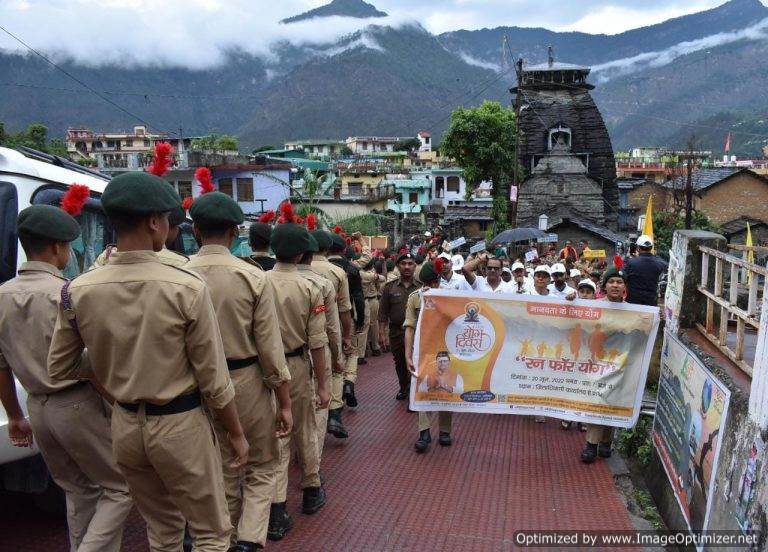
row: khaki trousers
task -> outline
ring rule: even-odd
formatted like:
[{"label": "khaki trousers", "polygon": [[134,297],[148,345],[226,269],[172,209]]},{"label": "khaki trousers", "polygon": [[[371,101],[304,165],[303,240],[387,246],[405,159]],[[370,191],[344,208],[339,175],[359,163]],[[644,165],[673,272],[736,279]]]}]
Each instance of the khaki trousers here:
[{"label": "khaki trousers", "polygon": [[236,528],[230,541],[242,540],[265,545],[277,465],[279,443],[276,435],[276,407],[273,393],[264,384],[260,368],[256,364],[229,372],[235,391],[235,402],[243,431],[250,446],[248,462],[243,470],[234,470],[229,467],[235,456],[224,427],[215,417],[213,423],[220,445],[226,498],[232,525]]},{"label": "khaki trousers", "polygon": [[587,424],[586,441],[591,444],[608,443],[613,441],[613,427],[594,424]]},{"label": "khaki trousers", "polygon": [[364,302],[365,306],[364,314],[365,312],[365,319],[363,324],[359,331],[355,334],[357,353],[358,357],[364,358],[366,354],[366,349],[369,331],[371,324],[371,300],[365,298]]},{"label": "khaki trousers", "polygon": [[291,454],[291,441],[296,447],[302,473],[301,488],[314,487],[320,487],[317,435],[317,424],[315,416],[315,394],[308,360],[302,356],[286,358],[291,376],[290,389],[294,427],[291,436],[280,440],[278,467],[273,502],[280,503],[287,501],[288,472]]},{"label": "khaki trousers", "polygon": [[368,305],[369,303],[370,317],[369,330],[367,338],[367,342],[372,352],[373,351],[380,351],[379,338],[378,311],[379,313],[379,299],[378,297],[374,299],[367,299]]},{"label": "khaki trousers", "polygon": [[[315,415],[317,427],[318,461],[321,465],[326,434],[330,403],[328,407],[314,411]],[[332,386],[332,369],[330,349],[327,345],[324,348],[324,352],[326,367],[326,388],[331,394]]]},{"label": "khaki trousers", "polygon": [[211,423],[202,407],[182,413],[162,416],[145,416],[142,406],[136,414],[116,405],[112,418],[113,450],[118,465],[125,476],[138,509],[147,523],[148,538],[152,552],[179,552],[182,548],[185,520],[195,541],[195,551],[226,551],[230,544],[229,538],[232,530],[227,508],[221,464],[221,457]]},{"label": "khaki trousers", "polygon": [[120,550],[124,523],[133,504],[126,481],[118,469],[112,453],[112,441],[107,405],[90,384],[82,384],[51,395],[30,395],[26,404],[35,440],[53,479],[66,492],[67,518],[71,549],[79,552]]},{"label": "khaki trousers", "polygon": [[[342,399],[344,377],[344,373],[333,373],[331,380],[331,400],[329,406],[330,410],[341,408],[344,406]],[[345,354],[343,363],[346,367],[346,356]]]},{"label": "khaki trousers", "polygon": [[450,433],[452,428],[452,412],[447,411],[431,412],[426,412],[420,411],[418,415],[418,428],[419,432],[424,430],[431,429],[435,416],[437,414],[438,423],[440,432],[445,432]]}]

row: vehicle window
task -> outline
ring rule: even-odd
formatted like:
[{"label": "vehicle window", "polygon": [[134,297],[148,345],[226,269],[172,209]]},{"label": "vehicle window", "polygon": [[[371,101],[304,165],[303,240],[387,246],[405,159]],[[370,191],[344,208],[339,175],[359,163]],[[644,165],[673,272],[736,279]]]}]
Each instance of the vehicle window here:
[{"label": "vehicle window", "polygon": [[[109,243],[113,241],[113,233],[108,224],[99,199],[91,198],[86,204],[81,214],[75,217],[81,228],[81,234],[79,238],[71,243],[72,249],[69,262],[63,272],[67,278],[73,278],[88,270]],[[38,189],[32,197],[32,204],[46,204],[58,206],[66,190],[56,187]]]},{"label": "vehicle window", "polygon": [[0,282],[4,282],[16,276],[16,271],[18,248],[18,240],[16,232],[16,220],[18,212],[18,200],[16,188],[13,184],[6,182],[0,182]]}]

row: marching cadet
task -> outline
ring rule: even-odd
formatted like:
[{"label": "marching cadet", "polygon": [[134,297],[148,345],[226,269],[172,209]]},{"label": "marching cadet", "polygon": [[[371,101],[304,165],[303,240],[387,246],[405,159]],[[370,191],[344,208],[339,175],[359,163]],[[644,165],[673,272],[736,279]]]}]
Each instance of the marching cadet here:
[{"label": "marching cadet", "polygon": [[[124,522],[132,506],[127,484],[118,469],[112,454],[112,442],[107,411],[102,398],[88,381],[57,381],[48,376],[47,355],[56,322],[60,292],[66,281],[61,272],[66,267],[70,254],[70,242],[80,236],[80,229],[75,219],[61,209],[47,205],[35,205],[21,211],[17,223],[19,238],[28,260],[20,266],[17,277],[0,286],[0,398],[7,414],[9,436],[14,446],[32,446],[34,437],[54,480],[65,492],[67,503],[67,517],[71,551],[120,551]],[[29,423],[25,419],[16,394],[14,374],[28,393]],[[71,358],[74,365],[80,361],[79,354]]]},{"label": "marching cadet", "polygon": [[[279,541],[292,526],[292,520],[286,509],[286,503],[291,440],[296,444],[302,472],[301,487],[303,491],[302,511],[306,514],[314,514],[326,504],[326,494],[320,482],[316,422],[314,408],[327,408],[330,397],[326,386],[324,348],[328,341],[326,333],[325,305],[323,298],[315,285],[299,273],[296,264],[310,248],[310,236],[306,228],[296,223],[289,203],[284,203],[282,219],[286,221],[273,229],[270,244],[277,258],[275,267],[265,274],[275,296],[284,350],[291,376],[290,389],[294,428],[291,438],[281,440],[278,472],[269,523],[268,538]],[[317,401],[315,395],[311,371],[317,384]]]},{"label": "marching cadet", "polygon": [[384,288],[380,305],[379,314],[380,334],[383,335],[383,330],[388,327],[390,344],[392,350],[399,387],[395,400],[407,400],[410,387],[410,376],[406,362],[403,324],[405,320],[405,309],[408,296],[413,292],[419,289],[419,285],[414,281],[414,272],[416,265],[413,254],[405,253],[399,256],[396,264],[399,275],[397,279],[387,284]]},{"label": "marching cadet", "polygon": [[367,338],[367,344],[373,356],[380,356],[382,352],[379,337],[378,314],[381,295],[381,291],[387,279],[386,263],[382,257],[374,260],[373,269],[379,277],[374,287],[376,294],[375,298],[370,299],[369,307],[370,313],[370,319],[369,330]]},{"label": "marching cadet", "polygon": [[[305,252],[297,266],[300,274],[315,284],[323,299],[325,307],[326,327],[326,334],[328,338],[328,343],[324,348],[324,352],[326,368],[325,375],[325,386],[329,391],[332,386],[331,367],[335,367],[333,371],[342,371],[341,332],[335,289],[330,280],[313,271],[311,267],[313,256],[320,250],[316,240],[310,233],[310,249]],[[316,409],[318,452],[318,462],[322,464],[322,455],[329,418],[329,408]],[[308,223],[308,228],[314,227],[314,215],[310,215],[311,219]]]},{"label": "marching cadet", "polygon": [[[234,452],[233,469],[245,465],[249,448],[238,418],[222,340],[208,289],[199,277],[183,269],[161,263],[156,252],[161,251],[168,234],[168,214],[179,205],[178,196],[162,178],[139,172],[128,172],[111,179],[102,196],[102,205],[117,233],[118,251],[104,267],[83,274],[62,289],[59,312],[48,358],[48,371],[54,381],[93,376],[117,402],[112,415],[113,453],[145,522],[152,551],[181,550],[186,518],[198,551],[227,551],[232,528],[227,509],[220,455],[203,400],[227,430],[228,441]],[[88,351],[90,365],[77,363],[85,347]]]},{"label": "marching cadet", "polygon": [[[379,301],[379,288],[385,281],[385,276],[378,273],[375,269],[375,260],[372,256],[365,266],[362,267],[360,274],[365,302],[365,321],[362,332],[359,334],[358,353],[359,358],[364,359],[369,339],[370,331],[371,327],[377,326],[376,320],[378,319]],[[372,352],[374,356],[380,356],[381,352],[377,342]]]},{"label": "marching cadet", "polygon": [[313,257],[311,267],[313,271],[330,280],[334,286],[336,293],[338,310],[342,333],[342,348],[341,369],[335,363],[333,366],[331,396],[328,421],[327,432],[338,438],[348,438],[348,432],[343,425],[341,416],[343,405],[342,399],[343,387],[343,368],[345,361],[345,356],[351,352],[353,323],[351,313],[351,304],[348,281],[344,270],[328,260],[334,234],[320,230],[315,230],[310,233],[316,240],[319,250]]},{"label": "marching cadet", "polygon": [[[440,288],[444,259],[438,258],[434,263],[430,261],[424,263],[419,274],[419,278],[424,285],[422,289],[412,292],[407,299],[404,325],[405,333],[405,354],[408,371],[419,380],[427,378],[428,374],[418,374],[413,361],[413,352],[417,322],[423,299],[423,293],[428,290]],[[414,446],[417,453],[422,453],[426,451],[431,441],[430,429],[434,418],[434,412],[420,412],[418,416],[418,423],[419,437]],[[441,446],[449,446],[453,443],[451,437],[452,417],[451,411],[438,411],[439,437],[438,441]]]},{"label": "marching cadet", "polygon": [[[289,375],[283,350],[272,288],[268,285],[264,271],[234,256],[229,250],[238,235],[238,226],[244,219],[241,208],[231,197],[219,192],[209,192],[196,199],[190,208],[195,234],[202,246],[186,268],[199,274],[208,286],[219,323],[229,372],[235,391],[235,400],[241,425],[251,448],[244,473],[229,467],[236,455],[227,441],[225,427],[215,418],[214,425],[221,447],[225,487],[231,521],[235,529],[230,552],[251,552],[265,545],[279,453],[279,438],[288,436],[292,427]],[[274,396],[278,404],[277,418],[274,405]]]},{"label": "marching cadet", "polygon": [[[613,427],[597,424],[587,424],[586,445],[580,456],[581,461],[588,464],[594,462],[597,457],[608,458],[612,455],[612,444],[614,431]],[[613,266],[607,270],[603,276],[602,285],[606,301],[619,303],[623,302],[627,286],[627,277],[624,271]]]},{"label": "marching cadet", "polygon": [[274,266],[276,262],[274,258],[269,255],[269,246],[272,229],[272,227],[269,223],[274,219],[275,215],[274,211],[268,211],[259,217],[258,221],[252,224],[249,229],[249,244],[253,252],[250,258],[256,262],[266,271],[271,270]]}]

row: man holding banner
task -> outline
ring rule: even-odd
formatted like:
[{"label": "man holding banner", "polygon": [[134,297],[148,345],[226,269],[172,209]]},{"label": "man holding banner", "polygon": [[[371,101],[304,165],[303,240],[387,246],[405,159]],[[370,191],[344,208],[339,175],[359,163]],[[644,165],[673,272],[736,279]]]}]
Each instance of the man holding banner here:
[{"label": "man holding banner", "polygon": [[[405,331],[405,353],[408,370],[416,379],[416,389],[430,394],[443,392],[452,393],[463,387],[463,381],[455,372],[450,370],[450,357],[447,351],[439,351],[435,357],[437,367],[434,371],[418,373],[413,363],[414,338],[418,319],[422,304],[424,291],[439,288],[444,260],[439,258],[434,263],[428,262],[424,263],[419,274],[419,279],[424,283],[425,287],[410,294],[407,302],[405,320],[403,324]],[[422,453],[426,451],[431,441],[430,429],[433,422],[435,412],[419,412],[418,421],[419,437],[414,446],[417,453]],[[451,437],[452,413],[447,411],[437,412],[439,431],[439,437],[438,441],[441,446],[449,446],[453,443]]]}]

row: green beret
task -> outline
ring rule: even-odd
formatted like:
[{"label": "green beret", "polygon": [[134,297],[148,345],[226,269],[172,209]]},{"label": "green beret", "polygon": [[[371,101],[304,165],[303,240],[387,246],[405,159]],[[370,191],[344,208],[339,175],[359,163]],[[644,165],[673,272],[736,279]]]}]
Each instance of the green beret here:
[{"label": "green beret", "polygon": [[604,289],[609,279],[615,277],[620,277],[626,284],[627,280],[627,277],[624,271],[613,266],[604,272],[602,280],[600,287]]},{"label": "green beret", "polygon": [[145,172],[127,172],[113,178],[107,185],[101,197],[102,205],[107,215],[120,214],[147,215],[172,211],[176,208],[181,206],[179,195],[169,183],[161,178]]},{"label": "green beret", "polygon": [[331,236],[328,232],[321,230],[315,230],[310,232],[316,241],[320,250],[326,251],[331,248],[332,240]]},{"label": "green beret", "polygon": [[319,251],[319,247],[318,243],[310,231],[309,238],[309,248],[306,250],[309,252],[315,253]]},{"label": "green beret", "polygon": [[195,200],[190,209],[190,216],[195,223],[201,226],[224,225],[239,225],[244,221],[244,217],[241,207],[229,196],[220,192],[210,192],[202,195]]},{"label": "green beret", "polygon": [[395,262],[392,260],[390,259],[386,261],[387,272],[392,271],[395,269]]},{"label": "green beret", "polygon": [[424,283],[430,283],[436,281],[440,278],[440,274],[436,270],[433,262],[429,261],[423,264],[419,273],[419,280]]},{"label": "green beret", "polygon": [[177,207],[172,210],[169,216],[169,226],[180,226],[186,219],[186,213],[182,207]]},{"label": "green beret", "polygon": [[330,234],[332,245],[328,248],[332,251],[337,252],[342,252],[346,249],[347,245],[345,240],[339,234],[334,233]]},{"label": "green beret", "polygon": [[268,224],[261,222],[256,222],[250,225],[249,232],[249,241],[252,242],[259,240],[268,244],[270,240],[272,232],[272,227]]},{"label": "green beret", "polygon": [[286,258],[295,257],[304,253],[309,250],[310,246],[309,233],[305,227],[294,223],[287,223],[283,224],[279,224],[273,229],[270,241],[271,248],[278,257]]},{"label": "green beret", "polygon": [[400,255],[399,255],[396,261],[396,264],[398,264],[404,260],[408,260],[408,259],[416,261],[413,255],[409,253],[404,253]]},{"label": "green beret", "polygon": [[53,241],[62,242],[69,242],[77,239],[81,232],[80,226],[73,217],[60,208],[50,205],[33,205],[22,210],[19,214],[17,220],[17,228],[18,232]]}]

